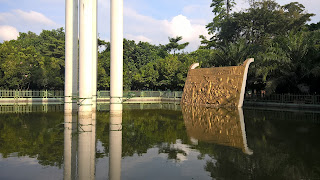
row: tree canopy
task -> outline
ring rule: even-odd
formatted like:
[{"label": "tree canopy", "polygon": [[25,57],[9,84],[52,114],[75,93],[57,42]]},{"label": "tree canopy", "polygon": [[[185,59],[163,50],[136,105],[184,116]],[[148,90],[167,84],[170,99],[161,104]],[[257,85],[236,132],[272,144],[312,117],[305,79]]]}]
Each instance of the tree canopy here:
[{"label": "tree canopy", "polygon": [[[213,13],[219,13],[222,17],[217,19],[217,15],[207,26],[208,32],[214,36],[209,39],[201,35],[202,43],[201,49],[216,49],[218,54],[217,58],[222,59],[221,62],[227,62],[222,65],[236,65],[243,62],[246,58],[251,57],[255,58],[255,62],[249,72],[249,88],[255,89],[257,84],[263,84],[258,87],[266,89],[268,93],[313,93],[318,92],[319,86],[316,82],[319,80],[319,32],[318,24],[314,24],[308,25],[307,23],[314,14],[305,12],[305,8],[301,3],[293,2],[281,6],[273,0],[252,1],[250,7],[243,11],[231,13],[227,16],[223,7],[225,1],[212,0]],[[307,87],[308,91],[302,89],[301,87]]]},{"label": "tree canopy", "polygon": [[[189,66],[196,61],[203,67],[239,65],[247,58],[255,58],[255,62],[250,66],[247,89],[265,90],[269,93],[320,93],[320,67],[319,38],[320,34],[319,23],[307,24],[310,19],[315,14],[307,13],[304,6],[296,1],[281,6],[274,0],[249,0],[250,8],[237,12],[233,11],[235,0],[212,0],[211,4],[213,15],[212,22],[208,23],[207,29],[211,37],[200,36],[201,46],[193,52],[184,52],[183,50],[189,43],[180,43],[183,36],[169,37],[167,44],[154,45],[147,42],[136,42],[132,40],[124,39],[123,45],[124,49],[124,90],[182,90],[183,88]],[[64,86],[64,63],[65,43],[64,38],[65,34],[63,28],[51,30],[44,30],[38,35],[32,32],[21,33],[17,40],[5,41],[0,44],[0,86],[4,89],[56,89],[62,90]],[[107,91],[110,87],[110,43],[98,39],[98,46],[102,47],[98,53],[98,89]]]},{"label": "tree canopy", "polygon": [[1,79],[0,83],[2,88],[17,89],[63,89],[64,85],[64,53],[65,45],[63,28],[55,30],[44,30],[38,35],[32,32],[22,33],[21,32],[17,40],[6,41],[0,45],[0,75]]}]

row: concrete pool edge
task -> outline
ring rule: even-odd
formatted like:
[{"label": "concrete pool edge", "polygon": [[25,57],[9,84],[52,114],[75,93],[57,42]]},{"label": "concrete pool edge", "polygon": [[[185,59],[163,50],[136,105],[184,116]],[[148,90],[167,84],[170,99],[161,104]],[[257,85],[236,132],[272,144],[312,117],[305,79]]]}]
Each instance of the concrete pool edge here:
[{"label": "concrete pool edge", "polygon": [[[0,98],[0,105],[11,104],[57,104],[63,104],[64,102],[64,98]],[[133,98],[124,99],[124,102],[122,103],[137,103],[141,102],[146,103],[150,103],[169,102],[180,102],[181,98],[173,98],[153,97],[131,97]],[[103,102],[107,103],[110,102],[110,98],[97,98],[97,102],[99,103]]]},{"label": "concrete pool edge", "polygon": [[[64,102],[64,98],[0,98],[0,105],[8,105],[17,104],[21,105],[36,104],[63,104]],[[244,107],[249,107],[253,106],[260,107],[272,107],[300,109],[311,109],[320,110],[320,105],[314,104],[308,104],[286,103],[264,102],[260,102],[246,101],[245,99],[244,103]],[[180,104],[181,98],[176,98],[154,97],[131,97],[133,98],[124,99],[124,104],[131,103],[156,103],[175,102],[179,102]],[[110,102],[110,98],[97,98],[97,103],[108,103]]]}]

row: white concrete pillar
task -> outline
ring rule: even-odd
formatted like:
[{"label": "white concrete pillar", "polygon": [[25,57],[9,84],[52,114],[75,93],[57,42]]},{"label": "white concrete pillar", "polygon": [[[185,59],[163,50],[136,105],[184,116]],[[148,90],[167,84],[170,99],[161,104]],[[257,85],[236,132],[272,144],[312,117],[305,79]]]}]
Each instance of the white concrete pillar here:
[{"label": "white concrete pillar", "polygon": [[93,42],[92,51],[93,51],[92,62],[92,67],[93,67],[92,71],[93,75],[92,84],[92,104],[92,110],[95,111],[96,109],[97,90],[97,58],[98,54],[97,43],[97,0],[92,0],[93,10],[93,17],[92,15],[93,21],[93,29],[92,27],[93,34],[92,38]]},{"label": "white concrete pillar", "polygon": [[117,104],[122,103],[123,89],[123,0],[111,0],[111,54],[110,77],[110,103],[113,104],[113,103]]},{"label": "white concrete pillar", "polygon": [[77,109],[77,100],[72,100],[72,96],[77,96],[78,92],[78,0],[65,0],[65,32],[66,30],[65,37],[65,100],[64,98],[65,104],[65,112],[71,112]]},{"label": "white concrete pillar", "polygon": [[121,178],[121,167],[122,141],[122,111],[118,109],[122,109],[122,104],[110,104],[110,118],[109,139],[109,179],[112,180],[120,180]]},{"label": "white concrete pillar", "polygon": [[93,33],[93,4],[91,0],[80,0],[80,45],[80,54],[79,61],[80,59],[79,70],[79,99],[80,103],[79,112],[87,112],[92,111],[92,73],[92,67],[93,63],[92,61],[93,53],[92,49],[93,45],[93,39],[92,41]]}]

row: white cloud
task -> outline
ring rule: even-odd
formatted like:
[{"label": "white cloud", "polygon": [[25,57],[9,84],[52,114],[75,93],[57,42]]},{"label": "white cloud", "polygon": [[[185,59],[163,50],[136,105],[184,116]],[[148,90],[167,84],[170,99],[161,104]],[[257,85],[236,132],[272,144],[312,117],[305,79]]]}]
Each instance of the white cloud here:
[{"label": "white cloud", "polygon": [[0,41],[7,41],[15,39],[17,39],[18,35],[19,37],[19,33],[18,31],[15,27],[9,26],[3,25],[5,26],[0,26]]},{"label": "white cloud", "polygon": [[57,24],[42,14],[38,12],[32,11],[26,12],[19,9],[17,10],[13,10],[13,11],[16,15],[16,17],[21,19],[22,20],[27,22],[30,23],[40,24],[48,26],[57,26]]},{"label": "white cloud", "polygon": [[0,24],[10,23],[10,21],[12,21],[15,17],[12,13],[4,12],[2,13],[0,13]]},{"label": "white cloud", "polygon": [[128,8],[124,8],[124,32],[127,36],[129,34],[136,37],[141,36],[146,37],[144,38],[152,39],[152,43],[157,44],[163,44],[168,42],[169,30],[168,32],[169,26],[169,22],[166,20],[158,20],[153,18],[149,16],[145,16],[138,13],[132,9]]},{"label": "white cloud", "polygon": [[124,29],[126,38],[138,41],[144,41],[151,42],[154,44],[168,44],[168,37],[182,36],[183,38],[182,42],[190,42],[189,46],[187,46],[186,51],[192,51],[197,49],[200,43],[199,35],[203,35],[207,36],[207,31],[205,27],[206,21],[199,19],[195,20],[189,19],[183,15],[178,15],[174,17],[170,20],[160,20],[153,18],[149,16],[142,15],[134,10],[129,8],[124,8]]},{"label": "white cloud", "polygon": [[204,26],[206,26],[208,23],[209,22],[212,20],[198,19],[190,19],[191,24],[198,24]]},{"label": "white cloud", "polygon": [[190,20],[186,19],[188,18],[182,15],[178,15],[173,18],[170,23],[171,32],[173,36],[181,36],[186,39],[189,39],[193,32],[193,28],[191,24]]},{"label": "white cloud", "polygon": [[124,26],[125,26],[129,27],[126,29],[130,32],[145,33],[156,32],[154,33],[162,32],[162,33],[167,31],[166,28],[168,21],[166,20],[158,20],[153,18],[149,16],[145,16],[138,13],[132,9],[128,8],[125,8],[124,11],[124,22],[125,20]]},{"label": "white cloud", "polygon": [[25,32],[30,31],[37,33],[39,33],[44,29],[54,29],[62,26],[56,23],[47,17],[45,15],[38,12],[32,11],[25,11],[18,9],[7,12],[0,13],[0,25],[3,26],[8,26],[13,27],[21,32]]},{"label": "white cloud", "polygon": [[209,36],[208,35],[207,29],[206,29],[204,24],[200,24],[194,23],[185,16],[181,15],[178,15],[173,18],[170,23],[170,30],[171,30],[170,34],[175,37],[176,36],[182,36],[184,42],[188,42],[190,43],[186,50],[194,50],[198,48],[200,44],[199,35]]}]

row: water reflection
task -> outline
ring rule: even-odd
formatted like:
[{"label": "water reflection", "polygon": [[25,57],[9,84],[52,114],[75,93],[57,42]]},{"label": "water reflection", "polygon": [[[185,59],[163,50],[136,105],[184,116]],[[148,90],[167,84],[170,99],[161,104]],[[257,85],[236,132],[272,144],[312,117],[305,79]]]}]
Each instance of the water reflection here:
[{"label": "water reflection", "polygon": [[120,180],[121,178],[121,164],[122,144],[122,104],[110,104],[110,118],[109,139],[109,179],[112,180]]},{"label": "water reflection", "polygon": [[77,133],[77,115],[75,114],[69,113],[65,113],[64,116],[64,179],[66,180],[70,180],[75,178],[76,176],[76,162],[77,140],[77,136],[73,135]]},{"label": "water reflection", "polygon": [[206,142],[218,144],[226,146],[233,147],[241,149],[245,153],[250,155],[254,152],[248,148],[245,127],[243,112],[242,108],[235,109],[217,108],[209,108],[202,106],[182,106],[182,111],[184,120],[188,135],[193,143],[197,143],[198,140]]},{"label": "water reflection", "polygon": [[[97,113],[97,125],[95,125],[95,113],[91,117],[83,118],[75,115],[58,112],[39,113],[35,112],[21,113],[0,113],[0,179],[66,179],[176,179],[319,179],[320,145],[318,141],[320,137],[320,112],[300,112],[251,109],[244,109],[245,123],[242,114],[242,110],[216,109],[207,109],[188,107],[184,107],[182,112],[170,108],[158,109],[135,104],[127,110],[125,104],[123,113],[115,114],[109,111]],[[251,152],[248,146],[254,150],[254,154],[249,156],[240,150]]]},{"label": "water reflection", "polygon": [[96,125],[96,113],[79,114],[78,118],[78,122],[76,121],[77,117],[77,114],[65,113],[65,117],[64,144],[64,179],[82,179],[86,180],[95,179],[95,167],[96,137],[96,131],[95,133]]}]

